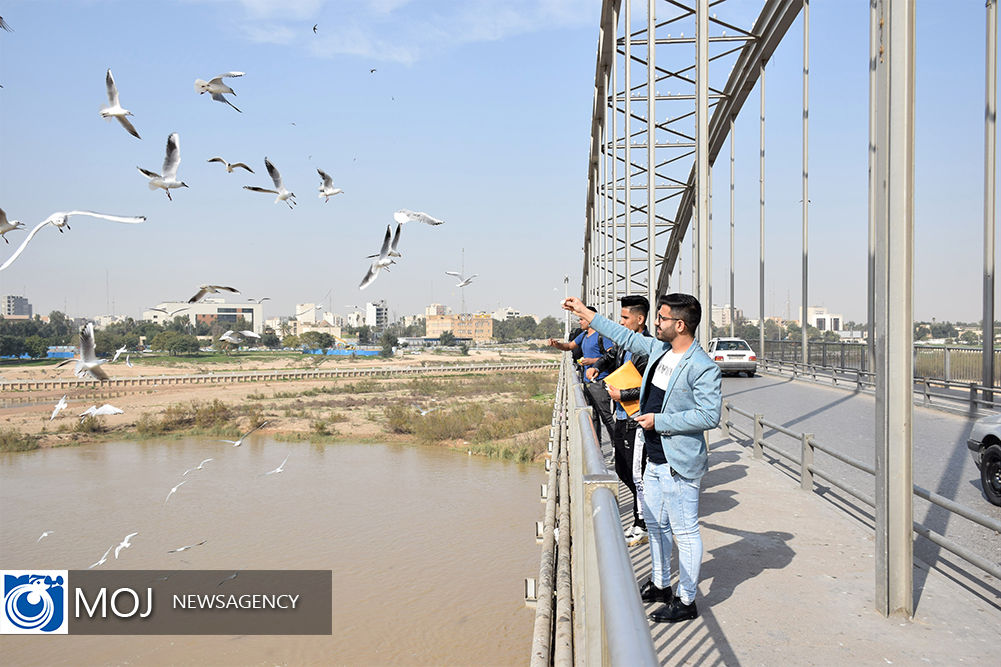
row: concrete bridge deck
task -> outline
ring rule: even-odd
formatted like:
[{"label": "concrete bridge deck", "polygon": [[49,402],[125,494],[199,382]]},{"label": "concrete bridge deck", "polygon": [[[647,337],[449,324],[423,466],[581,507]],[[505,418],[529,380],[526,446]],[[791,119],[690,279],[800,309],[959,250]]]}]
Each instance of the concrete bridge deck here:
[{"label": "concrete bridge deck", "polygon": [[[838,499],[801,490],[798,481],[766,459],[754,459],[747,443],[731,440],[715,429],[710,442],[710,468],[702,486],[701,515],[705,550],[698,602],[701,618],[677,625],[649,624],[661,664],[781,664],[814,665],[845,664],[897,665],[991,663],[1001,628],[1001,596],[996,580],[958,559],[929,559],[933,568],[920,559],[921,549],[915,549],[915,618],[883,618],[875,609],[873,524],[864,510],[847,511]],[[873,422],[864,413],[865,396],[846,414],[852,393],[766,376],[740,382],[724,379],[724,391],[736,402],[784,423],[787,419],[771,403],[789,401],[784,392],[794,391],[801,399],[788,407],[803,418],[794,430],[815,431],[820,440],[826,428],[836,429],[848,441],[861,442]],[[649,547],[645,544],[629,548],[639,583],[650,577]],[[997,507],[969,502],[976,494],[957,483],[959,500],[990,516],[997,516]],[[942,424],[937,413],[919,415],[915,415],[946,430],[964,427],[965,420],[950,417]],[[999,561],[1001,537],[994,535],[992,542],[979,544],[979,551]],[[623,527],[631,523],[631,501],[620,503]],[[940,453],[946,463],[952,457],[955,438]],[[968,473],[947,473],[945,468],[935,479],[968,477]],[[828,412],[811,405],[821,398]],[[932,442],[945,437],[926,431]],[[923,480],[934,488],[942,488],[930,478]],[[620,487],[620,498],[629,498],[624,486]],[[648,614],[660,605],[647,605]]]}]

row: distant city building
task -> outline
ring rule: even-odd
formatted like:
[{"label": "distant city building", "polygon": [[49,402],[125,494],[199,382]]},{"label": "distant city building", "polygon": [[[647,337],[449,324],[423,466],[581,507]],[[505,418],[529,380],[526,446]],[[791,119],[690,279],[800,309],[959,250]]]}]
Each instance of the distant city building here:
[{"label": "distant city building", "polygon": [[264,327],[272,329],[277,334],[281,335],[282,324],[288,322],[289,318],[286,316],[281,316],[264,320]]},{"label": "distant city building", "polygon": [[168,317],[168,313],[178,311],[175,316],[185,316],[194,327],[202,321],[210,325],[218,323],[225,327],[235,323],[241,317],[249,323],[255,333],[262,334],[264,326],[263,311],[261,304],[257,303],[226,303],[222,298],[207,298],[195,303],[179,302],[161,302],[155,307],[169,312],[165,313],[151,310],[143,311],[142,319],[162,325],[173,321],[174,317]]},{"label": "distant city building", "polygon": [[119,315],[98,315],[93,318],[92,322],[97,329],[102,329],[108,327],[109,325],[125,321],[126,317]]},{"label": "distant city building", "polygon": [[299,322],[296,335],[301,335],[312,331],[329,334],[337,339],[341,339],[342,331],[340,326],[335,326],[326,321],[322,321],[315,323],[309,323]]},{"label": "distant city building", "polygon": [[386,327],[388,323],[388,308],[384,299],[379,301],[366,303],[365,325],[377,329],[382,329]]},{"label": "distant city building", "polygon": [[319,322],[318,311],[320,307],[313,303],[301,303],[295,305],[295,319],[300,322],[311,323]]},{"label": "distant city building", "polygon": [[33,310],[32,306],[26,297],[13,295],[5,295],[3,298],[3,314],[5,317],[12,316],[24,316],[30,319],[33,314]]},{"label": "distant city building", "polygon": [[447,306],[440,304],[436,303],[432,303],[425,308],[425,316],[443,316],[449,314],[449,310]]},{"label": "distant city building", "polygon": [[365,312],[357,310],[348,314],[345,319],[347,326],[357,328],[364,325],[365,321]]},{"label": "distant city building", "polygon": [[469,338],[478,343],[490,341],[493,337],[493,319],[490,313],[479,313],[477,314],[429,315],[426,319],[426,337],[436,338],[448,330],[457,338]]},{"label": "distant city building", "polygon": [[[731,324],[730,317],[730,304],[725,304],[721,306],[715,305],[712,308],[712,324],[717,327],[727,327]],[[743,312],[738,307],[735,311],[735,320],[739,321],[743,319]]]},{"label": "distant city building", "polygon": [[[841,331],[843,319],[841,314],[830,313],[825,307],[808,307],[807,312],[807,321],[809,325],[814,327],[821,331]],[[802,307],[799,307],[798,314],[802,322]]]},{"label": "distant city building", "polygon": [[511,307],[505,307],[497,310],[492,313],[492,318],[499,321],[504,321],[522,316],[521,312]]},{"label": "distant city building", "polygon": [[337,327],[343,327],[345,323],[345,319],[342,315],[334,313],[328,311],[323,313],[323,321]]},{"label": "distant city building", "polygon": [[426,315],[416,314],[414,315],[408,315],[403,317],[401,322],[404,327],[409,327],[421,324],[425,321]]}]

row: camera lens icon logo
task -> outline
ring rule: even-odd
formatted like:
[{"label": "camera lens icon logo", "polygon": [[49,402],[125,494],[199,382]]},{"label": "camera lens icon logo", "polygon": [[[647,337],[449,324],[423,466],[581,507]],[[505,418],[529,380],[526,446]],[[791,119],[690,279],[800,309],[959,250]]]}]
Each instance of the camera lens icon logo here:
[{"label": "camera lens icon logo", "polygon": [[65,584],[67,580],[67,571],[5,571],[3,578],[4,609],[0,619],[0,632],[7,634],[67,634],[67,607],[65,591]]}]

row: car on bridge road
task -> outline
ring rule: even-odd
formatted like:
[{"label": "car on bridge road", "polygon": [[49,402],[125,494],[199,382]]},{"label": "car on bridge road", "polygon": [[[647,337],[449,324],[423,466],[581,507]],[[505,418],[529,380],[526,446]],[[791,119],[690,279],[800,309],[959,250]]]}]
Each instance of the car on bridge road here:
[{"label": "car on bridge road", "polygon": [[973,425],[968,440],[968,447],[972,453],[974,461],[980,471],[981,481],[984,493],[989,501],[995,505],[1001,505],[1001,414],[995,414],[980,419]]},{"label": "car on bridge road", "polygon": [[707,353],[717,364],[724,375],[730,373],[734,374],[745,372],[749,378],[756,374],[756,354],[745,340],[738,338],[713,338],[709,343]]}]

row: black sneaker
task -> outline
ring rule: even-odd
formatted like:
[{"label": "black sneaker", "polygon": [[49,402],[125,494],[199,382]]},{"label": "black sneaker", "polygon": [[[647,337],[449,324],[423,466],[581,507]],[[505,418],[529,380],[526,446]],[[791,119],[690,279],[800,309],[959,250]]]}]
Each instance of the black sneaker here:
[{"label": "black sneaker", "polygon": [[642,602],[646,603],[659,602],[666,604],[670,604],[673,598],[673,592],[670,586],[662,589],[653,584],[652,580],[646,583],[640,590]]},{"label": "black sneaker", "polygon": [[655,622],[665,622],[672,623],[694,619],[698,617],[698,612],[694,600],[690,603],[686,605],[678,597],[674,597],[672,601],[664,607],[650,614],[649,618]]}]

